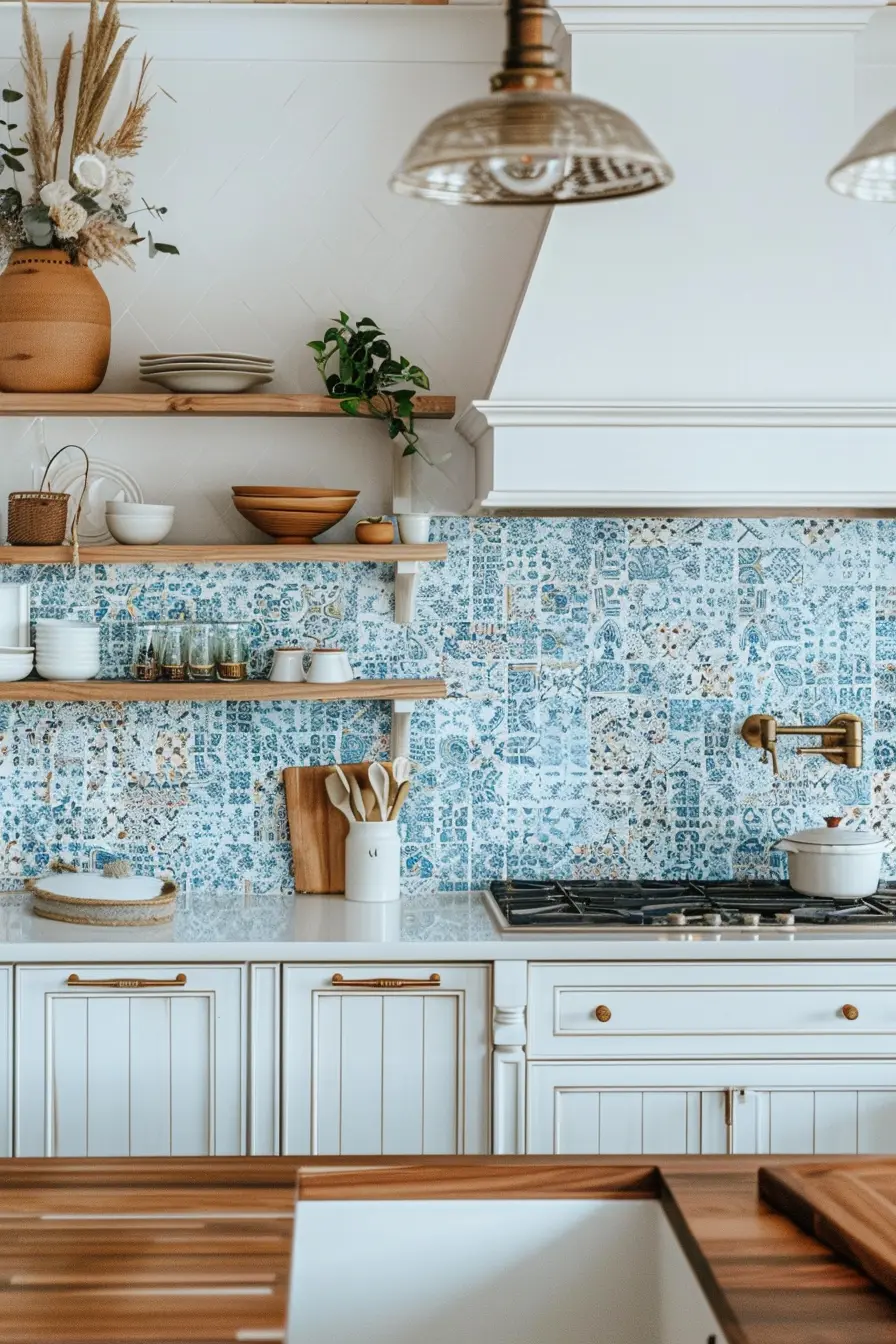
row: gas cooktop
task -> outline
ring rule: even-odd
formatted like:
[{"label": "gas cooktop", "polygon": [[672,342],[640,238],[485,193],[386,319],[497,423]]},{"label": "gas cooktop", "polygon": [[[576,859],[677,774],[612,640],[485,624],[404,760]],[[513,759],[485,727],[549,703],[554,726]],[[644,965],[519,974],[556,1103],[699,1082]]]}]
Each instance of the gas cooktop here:
[{"label": "gas cooktop", "polygon": [[673,929],[752,928],[786,929],[801,926],[858,927],[896,925],[896,887],[882,888],[874,896],[857,899],[805,897],[793,891],[787,883],[768,880],[697,881],[553,880],[537,881],[500,880],[492,882],[486,900],[501,932],[589,932],[597,928],[662,927]]}]

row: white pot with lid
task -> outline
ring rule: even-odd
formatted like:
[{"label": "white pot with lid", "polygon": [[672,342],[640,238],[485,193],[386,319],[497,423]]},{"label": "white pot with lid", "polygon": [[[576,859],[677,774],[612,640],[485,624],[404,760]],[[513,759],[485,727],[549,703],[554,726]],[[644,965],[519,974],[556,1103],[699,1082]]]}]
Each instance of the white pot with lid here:
[{"label": "white pot with lid", "polygon": [[891,845],[876,833],[868,830],[839,830],[840,817],[825,818],[825,826],[800,831],[775,843],[771,848],[788,854],[788,876],[791,887],[800,894],[816,897],[860,898],[873,895],[879,887],[883,854],[891,849]]}]

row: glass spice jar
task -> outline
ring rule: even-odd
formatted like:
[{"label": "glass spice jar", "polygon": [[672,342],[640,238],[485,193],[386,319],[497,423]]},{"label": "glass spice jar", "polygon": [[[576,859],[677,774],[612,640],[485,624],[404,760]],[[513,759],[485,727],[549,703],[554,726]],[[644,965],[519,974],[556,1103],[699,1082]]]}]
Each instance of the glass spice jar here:
[{"label": "glass spice jar", "polygon": [[213,681],[215,676],[215,628],[213,624],[205,622],[198,622],[190,625],[187,646],[187,676],[192,681]]},{"label": "glass spice jar", "polygon": [[131,676],[135,681],[154,682],[159,677],[160,629],[154,624],[141,622],[136,625],[134,637],[131,666]]},{"label": "glass spice jar", "polygon": [[164,681],[181,682],[186,681],[186,640],[187,626],[181,622],[164,623],[160,630],[159,679]]},{"label": "glass spice jar", "polygon": [[218,625],[216,645],[216,669],[218,681],[245,681],[248,677],[248,630],[242,622],[226,622]]}]

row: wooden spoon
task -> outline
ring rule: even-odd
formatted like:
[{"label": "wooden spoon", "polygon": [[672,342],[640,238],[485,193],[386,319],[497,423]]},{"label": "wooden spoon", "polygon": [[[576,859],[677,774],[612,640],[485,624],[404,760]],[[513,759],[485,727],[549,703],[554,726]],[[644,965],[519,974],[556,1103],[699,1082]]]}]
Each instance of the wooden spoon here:
[{"label": "wooden spoon", "polygon": [[369,785],[373,790],[379,809],[381,818],[384,822],[388,819],[389,813],[388,802],[390,781],[389,776],[382,763],[375,761],[370,764],[368,771]]},{"label": "wooden spoon", "polygon": [[357,820],[353,812],[349,799],[349,793],[341,771],[337,773],[335,770],[326,776],[325,783],[325,789],[330,803],[345,816],[347,820],[351,823]]}]

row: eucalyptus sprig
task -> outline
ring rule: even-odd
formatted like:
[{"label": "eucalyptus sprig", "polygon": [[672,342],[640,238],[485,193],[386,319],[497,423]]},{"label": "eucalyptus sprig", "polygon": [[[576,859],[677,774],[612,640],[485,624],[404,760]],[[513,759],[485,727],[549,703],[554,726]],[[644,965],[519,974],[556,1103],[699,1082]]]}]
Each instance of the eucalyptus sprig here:
[{"label": "eucalyptus sprig", "polygon": [[[321,340],[311,341],[307,345],[314,353],[314,360],[330,396],[338,400],[344,413],[357,417],[364,408],[370,416],[385,423],[391,439],[402,438],[405,444],[403,456],[417,454],[430,465],[434,465],[421,447],[414,425],[414,397],[416,389],[429,389],[430,383],[426,372],[403,356],[394,357],[391,345],[382,330],[371,317],[363,317],[356,323],[343,311],[334,319]],[[335,359],[339,371],[327,372]]]}]

